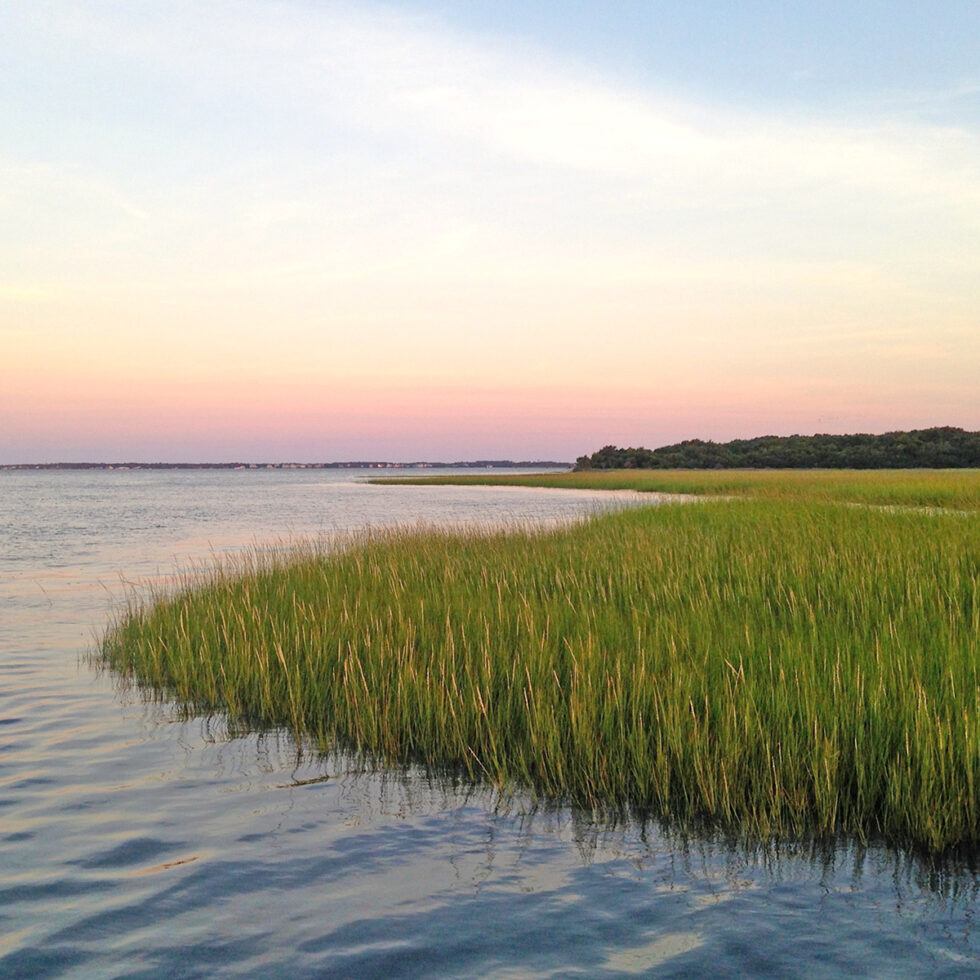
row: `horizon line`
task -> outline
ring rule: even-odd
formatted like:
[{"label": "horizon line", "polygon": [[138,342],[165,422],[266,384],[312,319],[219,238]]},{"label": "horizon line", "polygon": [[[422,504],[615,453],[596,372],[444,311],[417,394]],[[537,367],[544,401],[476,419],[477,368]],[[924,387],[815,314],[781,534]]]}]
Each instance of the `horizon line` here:
[{"label": "horizon line", "polygon": [[188,468],[261,469],[291,468],[306,469],[329,468],[387,468],[518,467],[535,466],[564,467],[573,465],[572,461],[546,460],[515,460],[503,458],[449,461],[427,460],[402,461],[390,460],[297,461],[258,462],[250,461],[205,461],[201,462],[161,461],[73,461],[0,463],[0,469],[77,469]]}]

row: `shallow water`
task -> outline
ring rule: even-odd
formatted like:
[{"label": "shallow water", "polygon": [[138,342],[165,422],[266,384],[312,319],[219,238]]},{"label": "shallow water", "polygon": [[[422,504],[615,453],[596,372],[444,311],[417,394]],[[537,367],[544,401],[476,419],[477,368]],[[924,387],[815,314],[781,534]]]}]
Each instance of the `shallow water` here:
[{"label": "shallow water", "polygon": [[230,738],[221,719],[182,720],[168,706],[148,705],[83,659],[129,581],[163,580],[186,561],[249,545],[420,519],[458,523],[566,519],[597,507],[595,495],[553,491],[373,487],[356,483],[348,471],[0,471],[0,977],[224,976],[974,976],[980,972],[977,877],[964,867],[937,870],[883,848],[774,848],[754,853],[721,842],[676,840],[655,827],[602,825],[583,813],[431,782],[421,772],[364,773],[348,759],[302,760],[288,738],[274,734]]}]

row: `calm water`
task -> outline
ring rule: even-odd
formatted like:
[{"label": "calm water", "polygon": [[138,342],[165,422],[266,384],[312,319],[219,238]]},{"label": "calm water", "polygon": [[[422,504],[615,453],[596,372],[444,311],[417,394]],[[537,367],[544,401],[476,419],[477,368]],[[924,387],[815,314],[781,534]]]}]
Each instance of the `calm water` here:
[{"label": "calm water", "polygon": [[585,814],[430,783],[419,772],[363,773],[347,759],[300,760],[289,739],[272,734],[229,739],[220,719],[181,720],[166,707],[147,705],[86,664],[84,655],[129,581],[160,580],[188,561],[245,546],[366,526],[427,520],[460,523],[573,517],[601,506],[594,495],[568,492],[447,488],[387,488],[362,485],[347,471],[0,472],[0,977],[433,976],[980,976],[978,880],[968,870],[935,870],[884,849],[744,851],[720,843],[676,841],[651,828],[599,826]]}]

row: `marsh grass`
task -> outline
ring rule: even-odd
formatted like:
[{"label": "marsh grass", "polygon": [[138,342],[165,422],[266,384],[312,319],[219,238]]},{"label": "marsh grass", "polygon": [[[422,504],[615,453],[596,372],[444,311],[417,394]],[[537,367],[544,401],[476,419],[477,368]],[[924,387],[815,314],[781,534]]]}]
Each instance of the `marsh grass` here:
[{"label": "marsh grass", "polygon": [[289,728],[302,743],[327,751],[342,744],[379,763],[409,762],[502,788],[529,788],[542,797],[657,816],[677,824],[718,828],[758,839],[823,837],[843,833],[935,850],[980,843],[980,524],[969,515],[876,509],[774,498],[643,508],[598,516],[568,528],[457,533],[420,529],[372,534],[331,553],[312,547],[279,557],[252,555],[177,594],[134,600],[101,642],[103,661],[144,688],[199,711],[225,711],[240,726]]},{"label": "marsh grass", "polygon": [[746,496],[765,499],[838,501],[872,505],[935,507],[968,510],[980,510],[980,470],[919,470],[626,470],[569,472],[511,475],[454,475],[375,479],[375,483],[421,484],[500,485],[674,493],[701,495]]}]

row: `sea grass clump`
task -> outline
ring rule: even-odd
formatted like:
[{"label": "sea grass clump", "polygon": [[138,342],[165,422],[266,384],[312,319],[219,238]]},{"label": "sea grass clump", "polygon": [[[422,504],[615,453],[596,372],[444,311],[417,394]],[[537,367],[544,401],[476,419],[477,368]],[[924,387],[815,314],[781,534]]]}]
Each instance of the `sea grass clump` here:
[{"label": "sea grass clump", "polygon": [[145,688],[198,710],[226,712],[244,726],[285,726],[307,744],[351,747],[380,763],[417,761],[437,770],[591,806],[615,807],[756,837],[850,834],[934,850],[980,843],[980,527],[975,513],[856,506],[768,494],[762,498],[642,508],[599,516],[563,529],[463,534],[429,529],[377,534],[330,553],[313,549],[220,572],[179,594],[135,604],[112,626],[101,645],[104,661]]}]

